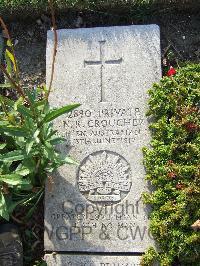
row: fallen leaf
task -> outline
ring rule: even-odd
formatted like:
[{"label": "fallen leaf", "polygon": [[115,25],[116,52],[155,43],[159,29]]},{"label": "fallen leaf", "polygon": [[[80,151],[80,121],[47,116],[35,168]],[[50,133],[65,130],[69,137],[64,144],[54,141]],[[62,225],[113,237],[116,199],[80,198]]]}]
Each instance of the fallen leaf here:
[{"label": "fallen leaf", "polygon": [[196,222],[191,225],[191,228],[195,231],[196,231],[200,230],[200,222],[199,218]]}]

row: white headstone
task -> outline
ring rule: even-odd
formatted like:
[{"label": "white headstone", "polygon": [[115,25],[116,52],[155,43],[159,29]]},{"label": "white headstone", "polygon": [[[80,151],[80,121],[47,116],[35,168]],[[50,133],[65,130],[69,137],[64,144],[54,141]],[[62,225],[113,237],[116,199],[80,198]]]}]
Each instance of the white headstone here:
[{"label": "white headstone", "polygon": [[[62,166],[54,175],[54,184],[52,192],[46,188],[45,211],[45,249],[49,251],[128,252],[143,252],[154,243],[149,232],[148,211],[141,199],[142,193],[148,190],[143,163],[142,147],[149,144],[150,138],[147,119],[145,115],[147,108],[147,90],[161,78],[160,32],[157,25],[131,26],[82,29],[58,30],[58,45],[53,86],[54,90],[50,93],[50,102],[53,108],[72,103],[81,103],[80,107],[72,112],[57,119],[54,125],[61,135],[67,137],[67,143],[59,148],[62,153],[68,153],[79,162],[79,166]],[[49,82],[54,41],[53,32],[48,32],[47,53],[47,85]]]}]

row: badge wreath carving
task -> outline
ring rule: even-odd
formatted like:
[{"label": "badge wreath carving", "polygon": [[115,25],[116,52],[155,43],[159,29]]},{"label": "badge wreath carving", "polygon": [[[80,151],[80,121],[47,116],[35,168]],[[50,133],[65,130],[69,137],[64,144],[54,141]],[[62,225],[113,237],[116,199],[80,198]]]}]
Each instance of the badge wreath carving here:
[{"label": "badge wreath carving", "polygon": [[78,172],[78,186],[81,193],[91,202],[109,205],[120,202],[129,192],[132,184],[131,179],[131,175],[130,166],[124,157],[115,152],[110,151],[106,150],[102,150],[93,153],[86,157],[81,163]]}]

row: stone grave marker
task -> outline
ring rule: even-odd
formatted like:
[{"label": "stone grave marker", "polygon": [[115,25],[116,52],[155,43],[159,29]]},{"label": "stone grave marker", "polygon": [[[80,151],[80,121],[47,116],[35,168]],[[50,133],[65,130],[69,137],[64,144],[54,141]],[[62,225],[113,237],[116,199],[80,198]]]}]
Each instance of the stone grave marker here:
[{"label": "stone grave marker", "polygon": [[[147,118],[144,116],[147,109],[147,91],[154,82],[158,82],[161,76],[160,34],[158,25],[124,26],[82,29],[67,29],[58,31],[58,45],[53,86],[54,90],[50,93],[50,102],[53,107],[59,107],[71,103],[81,103],[80,107],[72,112],[57,119],[54,125],[60,136],[66,137],[66,143],[58,148],[61,153],[70,155],[80,163],[72,166],[66,165],[60,168],[54,175],[54,182],[52,191],[46,187],[45,208],[45,251],[50,252],[62,252],[62,256],[56,255],[60,262],[54,265],[99,265],[103,266],[106,261],[111,264],[116,259],[112,256],[105,258],[102,253],[111,253],[120,255],[117,260],[120,266],[127,265],[137,265],[139,257],[134,257],[131,264],[123,264],[124,256],[129,253],[142,253],[150,246],[155,244],[149,231],[148,210],[141,200],[142,193],[148,190],[143,163],[142,147],[149,145],[150,137]],[[53,32],[49,31],[47,43],[47,85],[50,79],[52,57],[54,41]],[[92,263],[77,264],[77,260],[84,261],[85,257],[73,256],[66,252],[101,253],[102,258],[88,255],[87,259]],[[49,265],[53,265],[54,257],[48,256]],[[70,263],[63,264],[63,257]]]}]

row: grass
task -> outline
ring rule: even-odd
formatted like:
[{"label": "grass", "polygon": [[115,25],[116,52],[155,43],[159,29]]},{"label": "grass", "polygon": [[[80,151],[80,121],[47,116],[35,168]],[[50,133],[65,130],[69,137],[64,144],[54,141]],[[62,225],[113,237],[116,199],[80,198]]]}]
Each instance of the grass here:
[{"label": "grass", "polygon": [[[78,10],[109,10],[114,8],[119,9],[124,8],[127,10],[135,8],[145,8],[149,9],[157,7],[157,8],[166,7],[170,7],[175,6],[181,9],[184,9],[189,7],[194,9],[200,6],[200,0],[126,0],[128,1],[122,0],[63,0],[54,0],[55,6],[58,10],[63,10],[71,8],[74,8]],[[17,14],[21,17],[29,15],[33,15],[33,13],[31,12],[40,13],[47,11],[48,7],[48,0],[0,0],[0,14],[6,17],[12,14]]]}]

